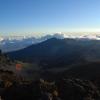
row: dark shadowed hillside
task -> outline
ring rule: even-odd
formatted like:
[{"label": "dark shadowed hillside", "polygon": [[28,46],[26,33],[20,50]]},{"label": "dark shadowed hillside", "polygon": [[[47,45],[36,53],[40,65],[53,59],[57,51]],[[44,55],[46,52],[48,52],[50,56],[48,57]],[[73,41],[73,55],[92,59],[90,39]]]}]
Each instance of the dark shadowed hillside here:
[{"label": "dark shadowed hillside", "polygon": [[23,49],[19,51],[13,52],[8,53],[8,54],[11,59],[15,59],[27,62],[35,63],[33,62],[40,64],[41,66],[56,67],[62,67],[66,65],[70,65],[79,63],[84,62],[90,62],[99,61],[100,59],[100,41],[96,40],[88,40],[72,39],[61,39],[51,38],[53,39],[48,39],[48,40],[38,44],[29,46],[28,48]]},{"label": "dark shadowed hillside", "polygon": [[78,78],[90,80],[95,80],[100,78],[100,62],[92,62],[90,63],[84,63],[86,64],[83,63],[76,65],[73,66],[69,69],[62,72],[64,74],[62,76],[68,77],[67,76]]},{"label": "dark shadowed hillside", "polygon": [[0,49],[0,69],[11,71],[15,71],[15,62],[9,58],[5,53],[4,55]]}]

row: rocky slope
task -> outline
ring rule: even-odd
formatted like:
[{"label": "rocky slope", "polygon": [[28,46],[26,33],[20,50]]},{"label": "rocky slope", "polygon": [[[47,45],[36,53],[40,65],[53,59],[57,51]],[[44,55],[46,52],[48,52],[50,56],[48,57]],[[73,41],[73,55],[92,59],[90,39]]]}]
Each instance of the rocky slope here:
[{"label": "rocky slope", "polygon": [[[12,82],[10,81],[11,84],[6,86],[7,87],[3,87],[5,90],[0,94],[2,99],[5,100],[23,100],[21,99],[28,100],[99,100],[100,98],[100,93],[98,87],[91,82],[91,81],[76,79],[72,78],[74,79],[69,78],[71,79],[64,79],[62,78],[61,80],[49,81],[41,79],[33,82],[27,82],[23,81],[23,82],[21,81],[17,82],[17,83],[12,81]],[[5,83],[5,82],[1,84],[7,84],[7,82]]]}]

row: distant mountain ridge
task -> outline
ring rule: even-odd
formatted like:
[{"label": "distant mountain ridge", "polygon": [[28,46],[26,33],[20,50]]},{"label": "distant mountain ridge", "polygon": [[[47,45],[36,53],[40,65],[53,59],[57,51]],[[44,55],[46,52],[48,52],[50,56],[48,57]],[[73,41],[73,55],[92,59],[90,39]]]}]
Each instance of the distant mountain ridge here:
[{"label": "distant mountain ridge", "polygon": [[82,41],[84,40],[68,39],[60,39],[53,38],[49,39],[43,42],[36,44],[30,46],[21,50],[14,52],[9,52],[8,54],[10,58],[20,60],[25,62],[29,62],[34,63],[34,62],[40,64],[40,66],[57,67],[61,67],[69,65],[77,64],[80,63],[100,61],[100,41],[96,40],[86,40]]},{"label": "distant mountain ridge", "polygon": [[51,38],[53,38],[53,37],[61,39],[65,37],[61,34],[55,34],[53,35],[48,35],[38,38],[31,36],[12,36],[0,37],[0,48],[3,52],[7,52],[19,50],[24,48],[30,45],[39,43]]},{"label": "distant mountain ridge", "polygon": [[80,35],[76,34],[70,34],[60,33],[56,33],[51,35],[48,34],[44,36],[40,37],[37,37],[37,38],[33,36],[29,35],[30,36],[0,36],[0,49],[4,52],[9,52],[19,50],[27,47],[33,44],[42,43],[40,42],[46,41],[46,40],[51,38],[64,39],[64,38],[71,39],[76,39],[81,40],[79,39],[84,40],[100,40],[100,35],[98,34],[92,34],[94,33],[90,34],[84,34]]}]

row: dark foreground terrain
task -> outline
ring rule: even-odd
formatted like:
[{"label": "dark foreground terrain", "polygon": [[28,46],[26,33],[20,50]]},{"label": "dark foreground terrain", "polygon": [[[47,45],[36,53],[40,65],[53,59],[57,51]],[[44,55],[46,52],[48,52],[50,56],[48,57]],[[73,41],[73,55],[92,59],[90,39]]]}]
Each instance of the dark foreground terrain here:
[{"label": "dark foreground terrain", "polygon": [[18,82],[14,81],[8,81],[10,80],[3,81],[0,83],[1,87],[0,89],[0,93],[2,100],[100,100],[100,94],[99,89],[97,85],[90,81],[71,78],[67,79],[69,78],[64,78],[58,81],[58,80],[53,81],[49,81],[41,79],[36,81],[22,81],[22,80]]}]

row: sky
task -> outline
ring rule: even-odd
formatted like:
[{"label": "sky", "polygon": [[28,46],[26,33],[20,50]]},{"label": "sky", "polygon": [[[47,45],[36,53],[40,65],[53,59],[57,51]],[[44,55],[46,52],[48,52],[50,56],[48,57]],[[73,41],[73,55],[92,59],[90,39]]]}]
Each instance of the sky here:
[{"label": "sky", "polygon": [[26,34],[31,33],[35,35],[38,34],[46,33],[63,32],[92,32],[100,31],[100,0],[0,0],[0,34],[8,35],[11,34]]}]

